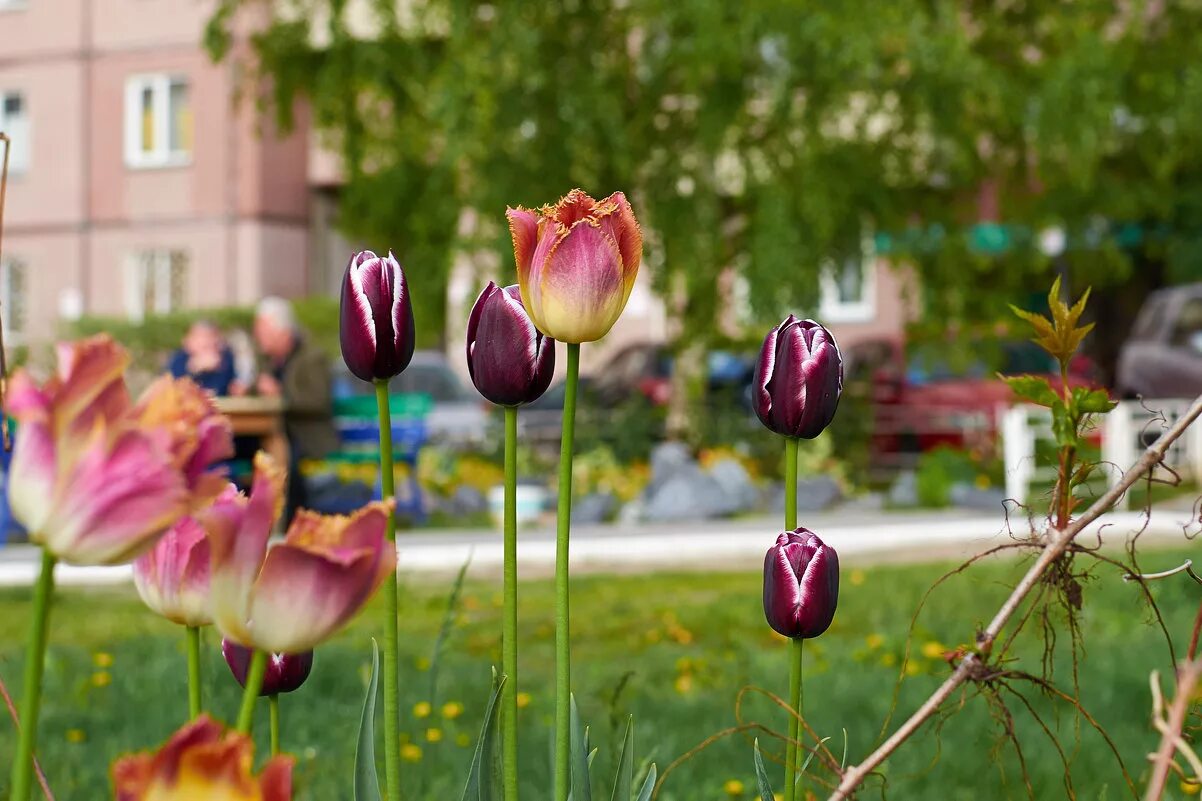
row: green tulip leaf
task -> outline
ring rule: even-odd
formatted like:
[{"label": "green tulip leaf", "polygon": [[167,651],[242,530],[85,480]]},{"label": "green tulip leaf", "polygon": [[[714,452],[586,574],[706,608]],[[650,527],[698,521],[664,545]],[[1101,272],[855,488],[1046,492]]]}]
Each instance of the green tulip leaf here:
[{"label": "green tulip leaf", "polygon": [[650,767],[646,778],[637,798],[637,801],[650,801],[651,797],[656,785],[657,775],[657,769],[654,762]]},{"label": "green tulip leaf", "polygon": [[589,769],[591,762],[589,738],[589,732],[583,725],[574,696],[571,695],[571,748],[572,760],[570,801],[592,801],[590,776]]},{"label": "green tulip leaf", "polygon": [[378,693],[379,653],[378,645],[373,637],[372,665],[368,687],[363,707],[355,758],[354,781],[354,801],[381,801],[382,797],[376,768],[375,745],[375,733],[374,729],[376,701]]},{"label": "green tulip leaf", "polygon": [[761,754],[757,737],[754,743],[754,763],[757,780],[758,790],[761,801],[774,801],[774,794],[769,781],[767,775]]},{"label": "green tulip leaf", "polygon": [[461,801],[492,801],[501,797],[500,784],[499,759],[496,746],[499,735],[499,719],[497,715],[498,702],[507,677],[498,675],[494,668],[493,673],[493,688],[486,710],[484,720],[474,753],[468,778]]},{"label": "green tulip leaf", "polygon": [[629,716],[622,743],[617,774],[610,801],[629,801],[632,793],[634,780],[633,773],[634,762],[633,753],[634,749],[633,742],[633,716]]}]

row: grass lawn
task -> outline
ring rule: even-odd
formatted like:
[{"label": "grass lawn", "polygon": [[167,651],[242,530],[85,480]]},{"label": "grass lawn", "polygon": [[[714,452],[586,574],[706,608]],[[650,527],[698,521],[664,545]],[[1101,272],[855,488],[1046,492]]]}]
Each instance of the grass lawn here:
[{"label": "grass lawn", "polygon": [[[574,583],[574,687],[600,753],[594,765],[598,797],[608,798],[624,712],[636,715],[638,757],[653,757],[661,770],[708,735],[734,724],[736,693],[747,684],[784,692],[787,682],[786,649],[762,621],[758,574],[706,574],[578,578]],[[182,631],[144,610],[131,590],[60,591],[54,613],[39,752],[59,801],[110,799],[106,766],[122,752],[156,745],[178,726],[186,706]],[[458,799],[494,663],[499,663],[499,592],[493,583],[468,582],[455,624],[434,672],[430,660],[450,587],[421,585],[404,590],[403,648],[406,799]],[[845,567],[840,609],[832,630],[807,646],[806,714],[839,754],[846,728],[852,760],[874,743],[891,702],[907,627],[920,596],[944,567],[940,565]],[[1086,584],[1082,626],[1088,651],[1079,665],[1085,705],[1113,736],[1133,775],[1143,775],[1143,755],[1156,746],[1149,719],[1148,672],[1170,668],[1162,636],[1149,622],[1138,590],[1107,568]],[[297,755],[297,800],[348,800],[351,768],[377,606],[373,607],[345,633],[319,651],[313,675],[299,693],[283,698],[284,748]],[[897,799],[1027,798],[1012,745],[998,742],[999,727],[980,697],[937,731],[929,726],[888,765],[888,794]],[[948,671],[936,652],[968,639],[971,629],[990,617],[1020,564],[1000,559],[942,587],[920,618],[914,660],[900,692],[900,711],[910,711]],[[552,586],[542,580],[522,586],[522,689],[529,697],[521,715],[525,798],[548,798],[553,665]],[[754,783],[750,743],[737,734],[674,770],[659,797],[663,801],[750,799]],[[1065,706],[1027,693],[1074,759],[1072,778],[1080,799],[1129,797],[1113,757],[1087,726],[1074,746],[1074,719]],[[1019,701],[1010,700],[1037,799],[1066,797],[1057,752]],[[16,694],[29,607],[25,592],[0,592],[0,674]],[[1184,577],[1156,585],[1156,595],[1179,642],[1185,641],[1201,593]],[[239,695],[210,634],[205,665],[205,705],[227,720],[234,716]],[[6,797],[7,759],[15,744],[7,717],[0,718],[0,797]],[[785,716],[763,701],[748,703],[743,716],[784,729]],[[1146,570],[1178,565],[1185,551],[1159,551],[1145,555]],[[1032,641],[1019,650],[1023,667],[1038,672],[1040,647]],[[1065,687],[1071,678],[1063,631],[1055,676]],[[267,712],[261,708],[256,730],[265,745]],[[415,719],[415,704],[431,702],[428,718]]]}]

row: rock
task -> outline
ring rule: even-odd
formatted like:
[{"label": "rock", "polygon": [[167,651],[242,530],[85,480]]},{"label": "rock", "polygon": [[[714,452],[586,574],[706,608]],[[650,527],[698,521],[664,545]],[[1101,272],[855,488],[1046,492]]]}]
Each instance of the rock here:
[{"label": "rock", "polygon": [[573,501],[571,513],[571,519],[573,523],[590,524],[602,523],[609,519],[615,512],[617,508],[617,499],[612,493],[600,492],[586,495]]},{"label": "rock", "polygon": [[850,499],[845,502],[844,508],[849,510],[866,511],[880,511],[884,506],[885,498],[883,493],[879,492],[869,492],[856,496]]},{"label": "rock", "polygon": [[620,525],[632,525],[640,523],[645,520],[645,503],[641,498],[637,498],[621,506],[618,512],[616,522]]},{"label": "rock", "polygon": [[899,474],[891,486],[888,493],[888,502],[891,506],[902,507],[913,507],[919,504],[917,480],[916,473],[912,470],[906,470]]},{"label": "rock", "polygon": [[1003,508],[1005,500],[1005,494],[1001,489],[995,488],[982,489],[966,482],[957,482],[950,487],[949,498],[951,504],[958,507],[994,511],[999,511]]},{"label": "rock", "polygon": [[[825,510],[838,503],[842,498],[842,491],[838,483],[828,476],[815,476],[798,480],[797,508],[799,512],[809,512]],[[783,513],[785,505],[785,492],[784,483],[777,484],[773,492],[771,508],[775,514]]]},{"label": "rock", "polygon": [[463,517],[480,514],[488,511],[488,501],[484,494],[475,488],[467,485],[460,485],[446,500],[445,511],[452,516]]},{"label": "rock", "polygon": [[732,507],[732,514],[753,510],[759,503],[759,493],[745,467],[735,459],[721,459],[713,465],[708,472],[721,488],[728,506]]},{"label": "rock", "polygon": [[689,448],[682,443],[669,441],[656,445],[653,449],[650,456],[651,478],[647,489],[651,491],[661,486],[684,471],[696,467],[696,462]]},{"label": "rock", "polygon": [[643,519],[654,522],[673,522],[691,520],[705,520],[732,514],[736,511],[716,479],[694,466],[681,470],[657,487],[648,487]]}]

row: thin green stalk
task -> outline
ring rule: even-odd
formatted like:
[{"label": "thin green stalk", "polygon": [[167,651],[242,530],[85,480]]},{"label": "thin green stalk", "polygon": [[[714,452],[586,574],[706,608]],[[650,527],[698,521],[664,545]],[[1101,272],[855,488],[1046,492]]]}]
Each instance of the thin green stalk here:
[{"label": "thin green stalk", "polygon": [[804,739],[805,733],[799,722],[803,711],[803,694],[802,689],[803,639],[797,638],[791,641],[790,699],[790,707],[796,714],[790,714],[789,740],[792,745],[792,759],[785,765],[787,770],[785,796],[786,801],[804,798],[803,780],[798,774],[806,750],[798,744]]},{"label": "thin green stalk", "polygon": [[517,454],[517,407],[508,407],[504,409],[505,421],[504,468],[505,472],[504,495],[504,611],[502,645],[503,672],[508,677],[503,688],[502,718],[503,754],[503,801],[518,801],[518,772],[517,768],[518,750],[516,691],[517,685],[517,539],[516,506]]},{"label": "thin green stalk", "polygon": [[22,703],[20,708],[18,744],[12,771],[10,801],[28,801],[33,783],[33,762],[36,739],[49,620],[54,581],[53,577],[56,558],[48,551],[43,549],[40,575],[34,589],[33,608],[27,644]]},{"label": "thin green stalk", "polygon": [[[385,792],[389,801],[400,801],[399,682],[398,622],[399,612],[398,588],[395,574],[384,583],[383,679],[384,697]],[[395,498],[394,460],[388,386],[387,380],[379,379],[375,383],[379,425],[380,455],[382,498]],[[395,543],[396,533],[395,509],[388,515],[387,534],[389,541]]]},{"label": "thin green stalk", "polygon": [[556,661],[555,801],[566,801],[570,790],[571,780],[570,757],[570,630],[569,597],[569,542],[572,489],[572,470],[574,427],[579,369],[579,344],[568,343],[567,348],[567,369],[563,412],[558,497],[558,514],[555,583]]},{"label": "thin green stalk", "polygon": [[249,735],[253,726],[255,704],[261,691],[268,663],[268,652],[256,648],[252,653],[242,700],[237,722],[237,731]]},{"label": "thin green stalk", "polygon": [[201,684],[200,649],[200,628],[193,626],[186,627],[187,637],[188,696],[189,708],[189,718],[194,719],[200,715],[202,705]]},{"label": "thin green stalk", "polygon": [[[785,530],[791,531],[797,528],[797,468],[799,440],[788,436],[785,440]],[[793,801],[795,791],[798,760],[798,741],[799,723],[797,715],[790,713],[789,718],[789,734],[786,746],[786,776],[785,801]],[[800,692],[800,646],[801,640],[795,640],[797,656],[792,660],[790,675],[790,697],[791,710],[798,710],[797,702]]]},{"label": "thin green stalk", "polygon": [[269,695],[270,727],[270,733],[271,755],[276,757],[280,752],[280,725],[279,698],[278,694]]}]

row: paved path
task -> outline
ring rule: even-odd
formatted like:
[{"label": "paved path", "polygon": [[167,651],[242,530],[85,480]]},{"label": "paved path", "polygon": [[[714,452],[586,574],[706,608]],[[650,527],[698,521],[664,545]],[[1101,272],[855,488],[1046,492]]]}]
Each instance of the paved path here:
[{"label": "paved path", "polygon": [[[572,533],[571,560],[574,571],[650,572],[655,570],[756,569],[780,528],[777,518],[756,518],[689,524],[575,526]],[[804,523],[836,548],[845,564],[901,559],[908,560],[951,558],[982,550],[1030,530],[1025,519],[1012,519],[1008,528],[1004,515],[961,511],[890,512],[845,509],[801,516]],[[473,575],[499,575],[503,559],[500,534],[483,530],[441,530],[399,536],[399,569],[404,576],[440,576],[453,574],[470,556]],[[1081,535],[1092,541],[1101,529],[1112,544],[1120,543],[1128,534],[1147,525],[1146,538],[1160,542],[1184,542],[1182,534],[1192,515],[1188,508],[1156,508],[1149,519],[1139,512],[1112,512]],[[519,563],[523,577],[547,576],[554,569],[555,539],[553,528],[540,527],[520,534]],[[29,545],[0,548],[0,586],[31,585],[37,566],[37,550]],[[102,568],[59,565],[55,580],[61,585],[98,585],[130,582],[129,566]]]}]

